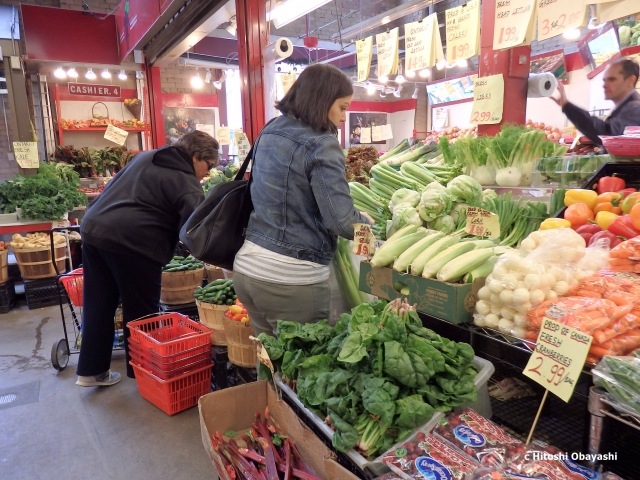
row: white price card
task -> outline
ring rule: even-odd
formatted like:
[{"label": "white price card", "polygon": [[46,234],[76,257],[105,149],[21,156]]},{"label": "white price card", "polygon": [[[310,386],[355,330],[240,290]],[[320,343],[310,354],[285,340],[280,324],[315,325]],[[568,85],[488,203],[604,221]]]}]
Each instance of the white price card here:
[{"label": "white price card", "polygon": [[371,127],[362,127],[361,130],[360,140],[360,144],[370,144],[372,141],[372,136]]},{"label": "white price card", "polygon": [[223,126],[221,126],[217,128],[217,140],[220,145],[228,145],[231,143],[230,140],[230,134],[229,127]]},{"label": "white price card", "polygon": [[470,123],[477,124],[496,124],[502,121],[504,97],[504,79],[502,74],[492,75],[493,76],[479,77],[474,80],[474,99],[470,121]]},{"label": "white price card", "polygon": [[392,128],[390,124],[384,124],[386,125],[382,125],[382,140],[388,140],[393,139],[393,135]]},{"label": "white price card", "polygon": [[354,242],[352,252],[357,255],[369,257],[373,255],[375,250],[376,239],[372,232],[370,224],[354,224]]},{"label": "white price card", "polygon": [[127,139],[129,133],[127,131],[114,126],[115,125],[108,125],[107,129],[104,135],[104,138],[117,144],[123,146]]},{"label": "white price card", "polygon": [[444,108],[440,107],[433,109],[433,128],[442,128],[447,126],[448,122],[448,110]]},{"label": "white price card", "polygon": [[377,142],[382,141],[383,139],[382,130],[382,126],[378,125],[374,126],[372,126],[371,131],[371,135],[372,141]]},{"label": "white price card", "polygon": [[215,136],[215,129],[214,125],[210,124],[196,124],[196,130],[205,132],[206,133],[213,137]]},{"label": "white price card", "polygon": [[39,163],[37,142],[13,142],[13,149],[16,161],[23,168],[39,168]]},{"label": "white price card", "polygon": [[537,40],[542,41],[552,37],[560,35],[569,30],[576,29],[582,27],[586,21],[587,5],[586,0],[540,0],[538,4],[537,15]]},{"label": "white price card", "polygon": [[468,234],[476,236],[492,238],[500,238],[500,231],[499,216],[496,214],[481,208],[475,207],[468,207],[466,215],[466,221],[465,230]]},{"label": "white price card", "polygon": [[291,73],[286,73],[281,75],[281,79],[283,88],[284,95],[286,95],[294,83],[296,79],[296,73],[294,72],[289,72]]},{"label": "white price card", "polygon": [[251,146],[245,133],[240,131],[236,131],[234,135],[236,144],[238,149],[238,157],[241,164],[245,159],[249,153]]}]

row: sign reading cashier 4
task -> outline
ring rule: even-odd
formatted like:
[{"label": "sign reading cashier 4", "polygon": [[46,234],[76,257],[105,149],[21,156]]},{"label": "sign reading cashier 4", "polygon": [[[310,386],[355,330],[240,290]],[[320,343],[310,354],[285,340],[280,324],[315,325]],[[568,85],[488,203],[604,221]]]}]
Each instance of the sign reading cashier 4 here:
[{"label": "sign reading cashier 4", "polygon": [[69,95],[86,96],[100,96],[105,97],[120,98],[122,94],[121,87],[116,85],[107,85],[93,84],[73,83],[68,84]]}]

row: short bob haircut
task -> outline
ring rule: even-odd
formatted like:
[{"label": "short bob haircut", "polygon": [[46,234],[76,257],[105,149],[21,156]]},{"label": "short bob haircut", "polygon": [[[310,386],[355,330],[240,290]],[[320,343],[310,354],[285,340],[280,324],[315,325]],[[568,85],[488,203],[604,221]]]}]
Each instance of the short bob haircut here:
[{"label": "short bob haircut", "polygon": [[335,133],[337,129],[328,118],[329,109],[337,99],[353,95],[354,91],[350,79],[339,69],[334,66],[326,64],[317,64],[308,67],[304,70],[288,92],[275,106],[284,114],[288,114],[309,125],[316,131],[328,130]]},{"label": "short bob haircut", "polygon": [[190,159],[195,156],[198,160],[207,161],[211,163],[216,162],[217,164],[219,157],[219,144],[217,140],[205,132],[199,130],[185,134],[174,145],[186,153]]},{"label": "short bob haircut", "polygon": [[616,65],[620,65],[622,75],[625,80],[630,76],[634,76],[636,80],[636,84],[640,76],[640,67],[637,62],[628,58],[624,57],[619,59],[618,59],[611,63],[611,66]]}]

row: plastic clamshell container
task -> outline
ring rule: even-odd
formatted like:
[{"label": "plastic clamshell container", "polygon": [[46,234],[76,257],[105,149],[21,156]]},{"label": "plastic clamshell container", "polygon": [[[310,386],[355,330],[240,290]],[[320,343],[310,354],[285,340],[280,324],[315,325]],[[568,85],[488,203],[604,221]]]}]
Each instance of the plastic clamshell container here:
[{"label": "plastic clamshell container", "polygon": [[[389,472],[389,468],[382,463],[382,458],[390,452],[396,449],[406,442],[414,439],[419,432],[429,433],[446,414],[437,411],[428,422],[414,430],[411,435],[400,441],[383,453],[372,460],[368,460],[354,449],[344,453],[348,458],[364,472],[374,477],[382,475]],[[487,418],[491,418],[492,414],[488,389],[488,381],[496,369],[490,361],[475,356],[473,362],[474,366],[479,370],[474,382],[478,390],[478,400],[455,408],[456,412],[461,411],[465,408],[470,408]],[[325,434],[329,442],[333,437],[333,430],[319,417],[301,402],[295,392],[283,382],[278,374],[275,379],[279,389],[293,401],[300,410],[306,414],[307,419],[302,419],[312,423]]]}]

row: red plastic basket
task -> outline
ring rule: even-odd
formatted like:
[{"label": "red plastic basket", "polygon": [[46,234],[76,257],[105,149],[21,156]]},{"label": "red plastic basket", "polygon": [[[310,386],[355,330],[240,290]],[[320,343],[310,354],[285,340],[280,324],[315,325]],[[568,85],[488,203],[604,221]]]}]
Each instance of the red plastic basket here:
[{"label": "red plastic basket", "polygon": [[601,136],[601,138],[603,145],[611,155],[624,156],[640,156],[640,136]]},{"label": "red plastic basket", "polygon": [[196,405],[200,397],[210,392],[211,388],[211,372],[213,364],[208,365],[198,370],[167,380],[160,379],[152,374],[142,367],[130,361],[134,370],[140,395],[144,398],[169,415],[173,415]]},{"label": "red plastic basket", "polygon": [[154,352],[162,356],[167,356],[177,354],[201,345],[209,345],[211,332],[209,328],[191,320],[187,316],[177,313],[168,313],[157,315],[147,318],[127,323],[131,333],[131,338],[140,345],[142,351]]},{"label": "red plastic basket", "polygon": [[132,363],[137,364],[158,378],[164,380],[169,380],[184,374],[192,372],[209,365],[212,364],[211,358],[205,358],[176,368],[168,371],[164,371],[149,363],[134,354],[131,354]]},{"label": "red plastic basket", "polygon": [[63,285],[72,303],[76,306],[83,306],[83,268],[79,268],[61,277],[60,281]]},{"label": "red plastic basket", "polygon": [[172,355],[166,356],[158,355],[155,351],[143,350],[141,344],[130,337],[129,340],[128,345],[130,349],[139,354],[144,351],[150,361],[155,364],[164,365],[172,365],[182,360],[189,359],[195,356],[211,352],[211,345],[209,344],[201,345]]}]

